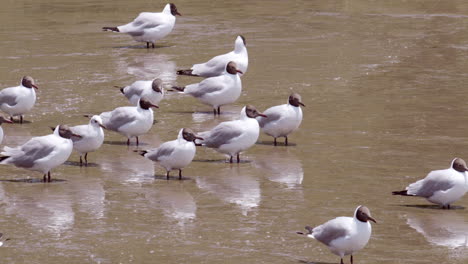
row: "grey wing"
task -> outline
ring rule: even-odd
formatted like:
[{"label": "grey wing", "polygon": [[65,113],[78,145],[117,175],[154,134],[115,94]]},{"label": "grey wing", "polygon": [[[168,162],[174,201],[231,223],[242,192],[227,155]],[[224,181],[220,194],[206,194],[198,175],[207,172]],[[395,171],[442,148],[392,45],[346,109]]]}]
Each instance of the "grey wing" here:
[{"label": "grey wing", "polygon": [[158,22],[156,18],[149,13],[145,12],[139,15],[134,21],[126,25],[127,27],[128,25],[128,30],[126,33],[130,34],[132,36],[139,36],[143,35],[146,29],[154,28],[162,24],[160,22],[159,20]]},{"label": "grey wing", "polygon": [[136,87],[132,86],[128,86],[128,89],[124,89],[124,95],[129,99],[135,95],[138,95],[136,96],[140,97],[143,91],[142,89],[137,89]]},{"label": "grey wing", "polygon": [[[80,125],[76,126],[70,127],[70,129],[73,133],[81,136],[84,137],[87,135],[88,129],[88,125]],[[74,142],[80,141],[83,138],[79,138],[75,136],[72,136],[71,139]]]},{"label": "grey wing", "polygon": [[135,116],[126,111],[126,108],[118,108],[110,112],[110,116],[108,119],[104,118],[103,117],[104,125],[107,129],[108,129],[116,131],[121,127],[136,120]]},{"label": "grey wing", "polygon": [[454,183],[448,179],[439,179],[439,180],[431,178],[427,178],[422,181],[421,185],[415,194],[418,196],[425,197],[431,197],[435,192],[440,191],[444,191],[449,189],[453,187]]},{"label": "grey wing", "polygon": [[337,221],[337,220],[341,218],[337,218],[324,223],[324,224],[314,228],[312,233],[315,239],[327,245],[331,245],[329,244],[334,240],[339,238],[348,236],[350,233],[349,229],[344,227],[344,226]]},{"label": "grey wing", "polygon": [[169,156],[174,152],[175,148],[171,146],[163,145],[153,151],[151,151],[146,155],[144,156],[154,161],[156,161],[160,160],[161,157],[165,156]]},{"label": "grey wing", "polygon": [[204,138],[203,143],[206,146],[212,148],[219,148],[221,145],[228,144],[235,138],[239,137],[242,133],[242,131],[236,127],[229,124],[223,123],[221,123],[221,124],[217,126],[210,131],[208,136],[207,134],[205,139],[204,134],[204,133],[200,134],[200,136]]},{"label": "grey wing", "polygon": [[186,87],[187,93],[195,97],[201,97],[207,94],[215,92],[220,91],[224,88],[223,84],[219,82],[216,78],[208,78],[199,83],[197,88],[193,91],[190,91],[190,90],[189,86]]},{"label": "grey wing", "polygon": [[267,124],[271,122],[274,122],[280,119],[281,118],[281,114],[277,113],[269,113],[268,112],[267,117],[260,117],[257,119],[259,123],[260,127],[264,127]]},{"label": "grey wing", "polygon": [[32,139],[27,142],[22,146],[20,148],[23,153],[19,155],[15,155],[11,157],[13,164],[19,167],[30,168],[34,166],[35,161],[45,157],[49,155],[50,153],[54,151],[55,147],[53,145],[47,144],[43,141],[38,139]]},{"label": "grey wing", "polygon": [[6,92],[0,92],[0,104],[6,104],[10,106],[13,106],[17,104],[17,97],[13,95],[9,94]]}]

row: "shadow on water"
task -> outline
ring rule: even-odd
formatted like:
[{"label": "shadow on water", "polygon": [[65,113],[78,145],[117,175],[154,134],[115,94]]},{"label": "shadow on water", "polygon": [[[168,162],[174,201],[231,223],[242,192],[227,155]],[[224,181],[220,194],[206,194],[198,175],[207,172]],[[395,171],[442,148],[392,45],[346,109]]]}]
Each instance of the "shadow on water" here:
[{"label": "shadow on water", "polygon": [[[150,48],[147,48],[146,44],[142,45],[138,45],[124,46],[115,46],[111,48],[120,49],[138,49],[153,50],[153,48],[152,47],[150,43]],[[155,45],[155,47],[154,49],[165,48],[172,47],[172,45]]]},{"label": "shadow on water", "polygon": [[337,263],[321,262],[310,261],[302,260],[297,261],[300,263],[307,264],[337,264]]},{"label": "shadow on water", "polygon": [[[127,146],[127,142],[125,141],[104,141],[103,143],[108,145],[112,145]],[[128,146],[132,146],[136,147],[141,146],[146,146],[150,145],[148,143],[140,142],[138,146],[137,146],[135,142],[130,142],[130,145]]]},{"label": "shadow on water", "polygon": [[18,119],[14,119],[13,122],[14,124],[31,124],[32,122],[33,121],[24,120],[23,118],[23,123],[20,123],[20,120]]},{"label": "shadow on water", "polygon": [[459,206],[451,206],[450,209],[445,209],[441,207],[443,206],[435,205],[430,205],[426,204],[422,205],[417,205],[414,204],[410,205],[397,205],[403,207],[417,208],[424,209],[441,210],[461,210],[465,209],[465,207]]},{"label": "shadow on water", "polygon": [[[179,111],[168,111],[169,113],[182,114],[205,114],[210,115],[215,117],[219,115],[214,116],[213,111]],[[233,115],[238,114],[237,112],[223,111],[222,111],[220,115],[229,115]]]},{"label": "shadow on water", "polygon": [[[199,159],[195,160],[195,159],[191,161],[193,162],[197,162],[214,163],[230,163],[229,160],[225,159],[215,159],[217,160],[211,159]],[[244,164],[248,163],[250,163],[253,161],[249,160],[240,160],[239,164],[240,163]],[[232,164],[237,164],[237,162],[235,158]]]},{"label": "shadow on water", "polygon": [[99,167],[99,164],[95,163],[88,162],[86,166],[84,163],[82,164],[79,163],[81,162],[71,161],[67,161],[63,164],[66,165],[71,166],[84,167],[82,168],[91,167]]},{"label": "shadow on water", "polygon": [[176,173],[175,175],[170,175],[168,180],[166,176],[167,175],[153,175],[154,179],[158,180],[173,181],[192,181],[193,179],[189,177],[182,176],[182,177],[180,180],[178,174]]},{"label": "shadow on water", "polygon": [[[289,141],[287,146],[286,146],[284,142],[278,142],[277,140],[277,147],[293,147],[297,146],[297,144],[295,143],[291,143]],[[254,144],[258,145],[267,145],[274,146],[274,141],[259,141]]]},{"label": "shadow on water", "polygon": [[[26,179],[0,179],[0,182],[7,182],[24,183],[47,183],[49,182],[44,182],[42,178],[28,178]],[[51,181],[51,183],[56,182],[66,182],[66,180],[60,179],[56,179],[52,178]]]}]

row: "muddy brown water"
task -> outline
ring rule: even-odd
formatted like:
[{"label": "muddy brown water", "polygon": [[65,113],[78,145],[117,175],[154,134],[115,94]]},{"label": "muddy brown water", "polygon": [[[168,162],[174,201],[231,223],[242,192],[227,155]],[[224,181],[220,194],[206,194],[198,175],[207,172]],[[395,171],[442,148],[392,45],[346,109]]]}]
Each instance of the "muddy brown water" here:
[{"label": "muddy brown water", "polygon": [[109,110],[128,103],[113,85],[125,85],[141,79],[163,78],[166,86],[194,83],[202,79],[176,76],[175,71],[231,50],[237,33],[247,38],[250,63],[248,72],[243,78],[243,94],[236,104],[225,107],[226,114],[213,118],[210,108],[189,97],[169,93],[154,114],[157,122],[149,133],[141,138],[143,149],[174,139],[179,128],[187,126],[199,132],[208,129],[222,121],[235,119],[244,104],[253,104],[261,110],[285,102],[291,90],[300,93],[305,104],[303,125],[290,138],[291,146],[271,147],[272,139],[262,134],[258,143],[241,156],[245,162],[231,165],[224,163],[225,157],[211,150],[199,149],[194,162],[184,170],[185,180],[164,180],[162,169],[134,153],[136,146],[126,147],[122,136],[109,131],[101,149],[88,157],[93,166],[77,167],[78,156],[74,153],[66,164],[51,171],[55,182],[46,184],[26,179],[41,179],[41,174],[2,165],[0,179],[0,232],[10,239],[0,249],[1,263],[338,263],[339,259],[318,242],[295,235],[306,225],[317,225],[334,217],[352,214],[358,204],[367,204],[378,223],[373,226],[373,235],[367,247],[355,255],[355,263],[467,263],[468,197],[456,202],[456,210],[441,211],[424,200],[390,196],[391,191],[400,189],[434,169],[447,168],[455,155],[468,160],[468,113],[466,85],[468,64],[468,4],[464,1],[218,1],[177,1],[176,5],[183,16],[178,18],[173,33],[149,50],[129,37],[99,30],[103,26],[115,26],[129,21],[142,11],[161,11],[165,3],[157,1],[45,1],[34,1],[3,1],[0,10],[0,87],[15,86],[24,74],[34,76],[40,89],[34,111],[26,115],[27,124],[3,125],[6,136],[2,145],[15,146],[34,136],[49,134],[49,127],[63,122],[72,125],[87,123],[81,115]]}]

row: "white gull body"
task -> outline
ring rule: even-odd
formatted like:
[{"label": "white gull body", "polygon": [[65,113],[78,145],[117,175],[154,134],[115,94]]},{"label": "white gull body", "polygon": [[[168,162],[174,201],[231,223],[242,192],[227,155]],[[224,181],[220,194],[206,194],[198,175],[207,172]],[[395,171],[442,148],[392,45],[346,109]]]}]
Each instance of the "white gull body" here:
[{"label": "white gull body", "polygon": [[128,138],[127,144],[129,144],[129,140],[133,137],[137,137],[137,145],[138,143],[138,136],[142,135],[148,132],[151,128],[153,124],[154,117],[153,116],[153,111],[150,107],[155,106],[144,100],[140,100],[137,106],[131,106],[119,107],[113,110],[114,111],[104,112],[99,115],[102,119],[103,125],[108,129],[120,133]]},{"label": "white gull body", "polygon": [[65,138],[60,135],[59,128],[61,126],[57,126],[52,134],[38,137],[34,137],[22,145],[14,148],[5,146],[0,154],[4,156],[1,161],[0,164],[11,164],[17,167],[28,169],[34,171],[42,172],[44,175],[50,172],[50,170],[64,163],[69,157],[73,149],[73,144],[71,138]]},{"label": "white gull body", "polygon": [[[249,106],[245,106],[241,111],[239,120],[223,122],[219,124],[209,131],[199,133],[199,136],[205,139],[198,142],[207,147],[212,148],[221,153],[229,155],[232,163],[232,157],[249,148],[255,144],[258,138],[260,129],[258,123],[255,118],[258,114],[255,108],[253,108],[255,112],[250,114],[250,118],[247,113]],[[237,156],[238,160],[239,163],[239,156]]]},{"label": "white gull body", "polygon": [[0,145],[2,142],[4,137],[4,133],[3,129],[1,125],[3,125],[1,124],[5,122],[8,123],[13,123],[13,122],[7,119],[6,119],[2,116],[0,116]]},{"label": "white gull body", "polygon": [[234,50],[225,54],[219,55],[214,57],[207,62],[193,65],[190,71],[179,71],[179,74],[184,74],[184,72],[189,72],[189,75],[194,75],[204,77],[212,77],[221,75],[224,72],[225,66],[229,61],[234,61],[237,65],[238,69],[242,71],[244,75],[247,71],[248,65],[248,54],[244,39],[242,36],[238,36],[235,41],[235,45]]},{"label": "white gull body", "polygon": [[[189,165],[192,161],[195,155],[196,151],[195,142],[194,144],[195,136],[192,132],[191,135],[184,134],[184,129],[181,129],[176,140],[169,141],[162,144],[157,148],[141,152],[142,156],[158,163],[164,168],[165,168],[168,176],[170,171],[175,169],[180,170],[184,168]],[[187,138],[193,135],[193,138]]]},{"label": "white gull body", "polygon": [[88,124],[84,125],[80,125],[71,127],[70,128],[73,133],[81,136],[81,138],[72,137],[73,144],[73,148],[80,156],[80,164],[82,160],[81,156],[85,155],[85,160],[87,164],[87,153],[95,151],[100,148],[103,143],[104,139],[104,132],[102,128],[103,122],[100,116],[94,115],[91,119]]},{"label": "white gull body", "polygon": [[[17,116],[21,116],[32,109],[36,101],[36,94],[35,90],[38,87],[34,85],[34,81],[31,77],[25,76],[22,80],[19,86],[6,88],[0,91],[0,109],[11,117]],[[24,79],[29,78],[31,79]]]},{"label": "white gull body", "polygon": [[[176,8],[174,12],[175,5],[171,11],[171,4],[166,4],[162,12],[143,12],[138,15],[133,21],[127,24],[117,27],[118,31],[122,33],[126,33],[133,37],[135,41],[141,42],[154,43],[168,35],[173,30],[176,20],[175,14],[181,15],[177,12]],[[112,29],[105,26],[104,30],[110,29],[116,31]]]},{"label": "white gull body", "polygon": [[128,86],[122,88],[121,91],[124,95],[130,102],[133,105],[137,105],[139,101],[142,97],[149,101],[154,105],[158,105],[161,100],[163,99],[164,95],[164,90],[162,86],[162,81],[159,79],[148,81],[137,81]]},{"label": "white gull body", "polygon": [[466,163],[461,158],[456,158],[452,160],[450,168],[432,171],[423,179],[409,185],[406,189],[406,191],[394,192],[392,193],[398,195],[417,196],[426,198],[430,202],[449,208],[450,204],[462,198],[468,190],[468,179]]}]

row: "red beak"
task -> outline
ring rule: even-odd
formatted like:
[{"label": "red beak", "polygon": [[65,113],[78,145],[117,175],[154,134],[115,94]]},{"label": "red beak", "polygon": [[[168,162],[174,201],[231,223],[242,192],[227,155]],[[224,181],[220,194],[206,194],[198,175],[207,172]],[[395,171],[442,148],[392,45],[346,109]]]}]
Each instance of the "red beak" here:
[{"label": "red beak", "polygon": [[159,108],[159,106],[152,104],[150,104],[150,106],[155,108]]},{"label": "red beak", "polygon": [[182,16],[177,10],[176,15]]},{"label": "red beak", "polygon": [[263,117],[267,118],[267,115],[265,115],[261,113],[257,113],[257,115]]},{"label": "red beak", "polygon": [[39,89],[38,86],[37,86],[33,84],[32,83],[32,87],[38,90]]},{"label": "red beak", "polygon": [[239,70],[236,70],[237,72],[243,74],[243,72]]}]

